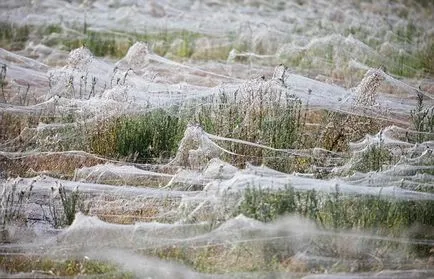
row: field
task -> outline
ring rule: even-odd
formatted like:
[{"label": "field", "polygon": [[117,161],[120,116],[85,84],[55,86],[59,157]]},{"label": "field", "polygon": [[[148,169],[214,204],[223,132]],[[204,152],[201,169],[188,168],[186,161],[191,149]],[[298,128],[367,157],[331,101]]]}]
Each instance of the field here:
[{"label": "field", "polygon": [[73,0],[21,1],[3,0],[0,9],[0,277],[30,278],[434,278],[434,3],[420,0],[379,1],[336,1],[314,0],[280,1],[195,1]]}]

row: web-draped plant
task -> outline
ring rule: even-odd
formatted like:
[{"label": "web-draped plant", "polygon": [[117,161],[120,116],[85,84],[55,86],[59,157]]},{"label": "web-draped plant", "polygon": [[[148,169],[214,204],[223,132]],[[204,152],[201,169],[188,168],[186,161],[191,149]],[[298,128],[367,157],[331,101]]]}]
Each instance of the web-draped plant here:
[{"label": "web-draped plant", "polygon": [[26,189],[22,189],[18,188],[18,184],[20,181],[19,177],[18,179],[13,179],[2,182],[0,201],[0,217],[1,225],[3,229],[9,224],[16,221],[21,220],[25,222],[27,221],[24,212],[24,207],[31,195],[33,187],[33,182]]},{"label": "web-draped plant", "polygon": [[427,140],[431,140],[434,139],[434,106],[430,107],[426,107],[424,103],[424,95],[421,91],[417,91],[417,103],[415,109],[411,110],[410,114],[413,126],[416,131],[416,137],[414,140],[419,143],[423,142]]},{"label": "web-draped plant", "polygon": [[[256,79],[245,83],[234,92],[228,92],[222,89],[218,95],[212,97],[210,102],[201,106],[196,113],[195,119],[203,128],[206,132],[228,138],[238,139],[279,149],[288,149],[293,148],[297,145],[302,128],[301,109],[301,101],[282,85],[280,80],[274,79],[266,81],[262,79]],[[262,149],[233,142],[223,146],[233,152],[240,155],[233,159],[235,164],[243,164],[247,161],[258,163],[264,163],[263,159],[269,155]]]},{"label": "web-draped plant", "polygon": [[49,212],[49,216],[46,216],[43,210],[44,217],[53,227],[57,228],[71,225],[75,219],[76,213],[81,212],[87,214],[90,209],[90,203],[85,204],[85,196],[76,188],[69,192],[65,188],[61,183],[57,183],[57,187],[51,187],[51,193],[50,198],[48,206]]}]

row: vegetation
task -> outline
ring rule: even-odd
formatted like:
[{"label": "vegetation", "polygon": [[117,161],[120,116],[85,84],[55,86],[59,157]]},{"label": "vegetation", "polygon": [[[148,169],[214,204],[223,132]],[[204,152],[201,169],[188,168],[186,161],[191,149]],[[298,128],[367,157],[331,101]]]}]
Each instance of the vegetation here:
[{"label": "vegetation", "polygon": [[138,41],[150,42],[154,46],[153,51],[157,54],[163,56],[170,53],[175,58],[188,58],[192,55],[194,46],[194,40],[199,37],[199,35],[188,31],[172,32],[170,33],[166,31],[156,33],[142,34],[138,34],[119,32],[115,32],[111,33],[103,32],[88,31],[79,39],[73,39],[61,40],[60,43],[64,44],[67,50],[72,50],[85,45],[95,56],[108,56],[117,58],[121,58],[125,56],[131,46]]},{"label": "vegetation", "polygon": [[[201,190],[208,181],[229,183],[226,177],[193,172],[205,168],[210,158],[205,157],[200,167],[173,163],[187,127],[196,126],[210,142],[193,139],[195,145],[185,151],[187,159],[209,147],[218,149],[219,158],[239,168],[247,164],[262,165],[287,173],[306,173],[321,179],[337,175],[335,167],[349,166],[347,174],[385,171],[395,164],[411,164],[417,168],[411,181],[402,180],[400,188],[432,193],[433,158],[428,147],[425,153],[417,145],[410,151],[391,149],[381,137],[378,142],[367,144],[355,152],[350,152],[350,143],[379,132],[390,123],[371,117],[333,111],[311,109],[293,94],[293,88],[282,79],[262,77],[245,82],[232,92],[222,89],[218,94],[171,108],[147,108],[139,113],[110,116],[98,115],[99,121],[81,119],[73,110],[60,116],[50,112],[22,114],[13,112],[14,108],[24,109],[38,100],[32,96],[30,84],[14,88],[16,81],[8,80],[9,66],[0,63],[0,101],[8,110],[0,110],[0,207],[1,243],[12,242],[9,231],[13,226],[27,227],[30,220],[24,208],[32,197],[32,186],[25,190],[17,188],[18,180],[3,181],[4,176],[31,176],[42,174],[64,179],[77,179],[73,172],[78,168],[116,161],[122,161],[140,168],[162,171],[164,177],[137,182],[136,186],[163,187],[170,180],[169,186],[188,193],[182,198],[134,197],[134,206],[115,195],[100,200],[109,205],[91,211],[104,221],[121,224],[154,221],[172,223],[188,215],[180,224],[204,222],[201,233],[214,229],[228,219],[240,214],[264,222],[271,223],[288,215],[310,220],[315,235],[300,236],[277,230],[269,234],[252,230],[239,230],[236,241],[220,241],[216,238],[146,247],[139,251],[144,254],[185,264],[197,271],[206,273],[281,271],[308,273],[381,271],[386,269],[427,268],[433,256],[434,203],[430,200],[410,200],[362,194],[352,195],[341,192],[338,184],[332,193],[313,190],[299,191],[290,186],[280,189],[252,186],[232,196],[236,206],[215,209],[212,203],[190,195],[192,190]],[[430,79],[434,73],[434,44],[422,27],[409,19],[408,9],[397,6],[402,23],[383,32],[354,25],[342,27],[342,40],[304,41],[283,46],[287,38],[278,38],[282,44],[275,43],[273,35],[263,37],[252,25],[247,36],[241,37],[245,29],[218,37],[182,30],[163,30],[140,34],[116,31],[96,31],[86,24],[68,28],[55,24],[45,26],[19,25],[0,21],[0,47],[13,51],[23,50],[29,41],[68,51],[84,46],[98,57],[122,58],[136,41],[147,41],[155,54],[175,60],[210,60],[227,61],[228,68],[245,67],[258,59],[258,64],[273,65],[284,62],[293,70],[334,82],[353,87],[364,66],[381,67],[385,72],[400,78],[421,79],[426,76]],[[131,274],[118,273],[115,266],[86,259],[53,260],[48,258],[24,255],[0,256],[0,269],[9,273],[32,272],[55,276],[100,275],[105,278],[132,278]],[[43,199],[46,203],[40,206],[44,217],[36,222],[47,222],[55,228],[64,228],[72,224],[77,212],[90,213],[91,199],[77,189],[69,192],[59,183]],[[427,99],[427,93],[420,88],[416,106],[407,117],[412,126],[399,140],[414,144],[434,140],[434,109]],[[84,72],[79,81],[72,76],[66,76],[69,97],[77,99],[77,103],[99,96],[97,79]],[[376,90],[384,79],[378,76],[358,89],[354,106],[366,107],[375,106]],[[115,68],[110,85],[126,85],[129,69],[121,77]],[[184,172],[177,173],[172,181],[172,174],[180,170],[199,176],[197,184],[182,181]],[[324,20],[307,22],[330,35],[332,26],[323,26]],[[433,6],[426,0],[405,0],[423,7]],[[117,176],[111,183],[119,185],[128,183]],[[56,95],[55,84],[49,76],[49,89]],[[318,256],[321,260],[304,259],[304,254]],[[74,149],[87,154],[66,154]],[[355,60],[363,65],[349,69]],[[56,124],[46,130],[41,123]],[[347,38],[351,36],[360,41],[358,45]],[[294,33],[303,32],[302,28],[294,26]],[[383,35],[390,37],[390,42],[383,42]]]},{"label": "vegetation", "polygon": [[133,274],[121,272],[118,271],[117,267],[107,263],[86,259],[70,259],[62,261],[48,258],[43,258],[27,255],[16,255],[12,256],[8,255],[2,255],[0,258],[0,269],[5,272],[10,273],[31,273],[32,278],[36,274],[42,276],[74,276],[97,275],[104,276],[104,278],[134,278]]},{"label": "vegetation", "polygon": [[429,43],[416,54],[419,61],[421,61],[422,67],[423,68],[425,73],[433,76],[434,72],[434,39],[432,39]]},{"label": "vegetation", "polygon": [[317,138],[315,145],[322,147],[328,150],[336,151],[340,152],[344,151],[344,152],[348,151],[349,143],[362,139],[367,134],[377,133],[385,123],[380,123],[383,121],[368,117],[331,112],[325,112],[325,114],[322,121],[326,127],[322,130]]},{"label": "vegetation", "polygon": [[[277,51],[273,48],[273,44],[265,40],[242,39],[235,34],[229,34],[224,38],[219,39],[185,30],[170,31],[165,29],[158,31],[140,33],[113,31],[91,31],[86,24],[73,26],[69,29],[64,29],[59,25],[53,24],[42,27],[37,27],[30,25],[19,26],[2,21],[0,31],[0,46],[12,50],[19,50],[23,49],[30,36],[40,38],[42,43],[48,46],[70,51],[85,45],[95,56],[120,58],[125,56],[130,46],[139,41],[149,42],[153,50],[156,54],[174,59],[219,60],[225,60],[229,57],[231,50],[235,50],[239,53],[254,52],[260,54],[271,54]],[[396,75],[407,77],[414,77],[433,73],[432,62],[433,46],[432,39],[423,45],[417,41],[423,35],[423,31],[410,20],[407,25],[394,30],[397,40],[405,44],[412,44],[417,43],[417,48],[413,51],[393,50],[392,58],[382,57],[373,57],[369,54],[360,53],[359,60],[372,67],[378,67],[384,64],[389,72]],[[299,71],[312,70],[319,67],[325,70],[321,74],[332,74],[338,79],[342,79],[340,65],[337,65],[336,56],[339,50],[330,43],[325,47],[315,45],[298,53],[281,53],[279,59],[292,67],[296,67]],[[381,41],[375,37],[363,26],[351,26],[342,31],[344,36],[351,35],[377,50],[381,47]],[[238,59],[239,62],[247,62],[251,59]]]},{"label": "vegetation", "polygon": [[[370,195],[351,195],[343,194],[337,185],[335,192],[326,193],[313,190],[299,191],[288,185],[282,189],[263,188],[254,186],[243,191],[241,203],[234,212],[234,216],[241,214],[254,219],[270,223],[264,231],[255,226],[242,228],[236,231],[236,241],[227,240],[233,231],[224,232],[225,240],[221,241],[217,237],[211,241],[197,242],[181,242],[143,249],[141,253],[181,263],[201,272],[213,273],[274,271],[307,273],[380,271],[385,269],[406,268],[424,268],[432,252],[431,247],[425,240],[434,238],[432,217],[434,207],[431,201],[396,199]],[[302,222],[294,225],[288,224],[272,230],[274,220],[283,220],[288,215],[305,217],[313,222],[313,226]],[[308,257],[304,258],[297,255],[301,251],[312,254],[314,259]],[[416,259],[421,265],[417,266],[413,260],[409,262],[409,258]]]},{"label": "vegetation", "polygon": [[[86,26],[72,26],[73,31],[64,29],[59,25],[53,24],[41,27],[37,27],[30,25],[26,25],[18,26],[1,20],[0,25],[0,47],[12,50],[23,50],[31,34],[35,37],[41,38],[41,42],[48,46],[64,49],[68,51],[85,46],[96,56],[107,56],[115,58],[120,58],[125,56],[128,50],[135,42],[140,41],[150,42],[154,46],[153,51],[157,54],[162,56],[169,55],[173,58],[187,58],[191,57],[195,48],[195,41],[202,35],[184,30],[174,31],[163,30],[159,32],[146,33],[142,34],[137,33],[115,32],[105,32],[91,31]],[[196,56],[197,58],[208,59],[214,55],[210,53]],[[226,47],[224,55],[218,58],[225,60],[229,51]]]},{"label": "vegetation", "polygon": [[434,207],[431,201],[410,201],[402,199],[393,199],[367,195],[343,195],[337,186],[335,193],[322,193],[314,190],[304,191],[297,191],[288,186],[283,189],[278,190],[256,187],[249,188],[245,191],[243,200],[237,213],[241,213],[249,217],[266,222],[270,222],[283,215],[296,214],[314,220],[319,227],[329,229],[355,229],[368,231],[375,229],[383,233],[391,233],[398,236],[414,224],[434,225],[431,215],[434,211]]},{"label": "vegetation", "polygon": [[[15,222],[26,222],[26,219],[24,215],[24,206],[27,202],[32,192],[32,184],[26,190],[22,189],[18,189],[18,184],[19,180],[9,180],[2,183],[1,187],[0,206],[0,222],[2,232],[6,230],[8,225]],[[2,235],[2,238],[6,236]],[[5,239],[1,239],[4,241]]]},{"label": "vegetation", "polygon": [[388,149],[384,146],[382,137],[379,142],[369,146],[364,150],[360,151],[360,156],[355,155],[355,159],[359,161],[354,162],[352,169],[356,171],[364,172],[375,171],[379,171],[383,170],[383,166],[386,165],[386,167],[392,164],[394,160],[396,160]]},{"label": "vegetation", "polygon": [[[139,163],[161,162],[174,156],[178,148],[178,143],[181,139],[188,123],[198,123],[206,132],[228,138],[234,138],[247,142],[268,146],[273,149],[286,149],[295,148],[299,143],[303,128],[301,113],[301,102],[282,88],[278,89],[272,87],[271,82],[262,82],[257,89],[253,83],[247,85],[235,94],[235,99],[231,98],[229,93],[222,92],[205,103],[197,107],[193,104],[189,107],[178,111],[157,109],[145,113],[141,115],[123,116],[104,120],[98,123],[91,135],[90,144],[91,152],[112,158],[120,158]],[[244,165],[247,161],[259,164],[266,164],[282,171],[290,171],[300,160],[291,158],[276,158],[275,151],[233,142],[226,143],[222,141],[221,145],[228,150],[237,154],[237,156],[227,155],[228,159],[236,165]]]},{"label": "vegetation", "polygon": [[182,137],[186,126],[185,122],[177,116],[163,110],[158,109],[153,111],[148,112],[143,115],[131,116],[122,116],[111,119],[105,120],[99,124],[91,135],[90,146],[92,152],[98,154],[114,158],[121,158],[140,163],[158,162],[173,157],[176,152],[178,143]]},{"label": "vegetation", "polygon": [[[303,127],[301,112],[301,103],[298,98],[290,94],[287,90],[275,86],[272,81],[256,81],[247,84],[232,95],[225,92],[221,92],[206,104],[202,105],[195,114],[195,122],[202,126],[206,132],[228,138],[233,138],[270,147],[276,149],[288,149],[295,148],[299,145]],[[235,165],[244,165],[248,161],[258,164],[265,164],[283,171],[288,171],[293,165],[292,160],[273,159],[273,151],[269,151],[253,146],[231,142],[230,144],[220,143],[223,147],[239,155],[230,159]]]},{"label": "vegetation", "polygon": [[[321,193],[314,190],[304,191],[296,191],[288,185],[285,189],[275,190],[256,187],[249,188],[245,191],[243,200],[237,212],[258,220],[268,222],[287,214],[296,214],[307,218],[315,222],[318,227],[329,230],[350,230],[373,231],[377,234],[398,237],[402,236],[411,227],[420,226],[422,231],[413,232],[413,237],[420,237],[421,239],[432,238],[434,235],[425,235],[429,231],[424,232],[423,227],[434,227],[434,221],[431,217],[434,213],[434,204],[427,200],[415,201],[385,198],[381,196],[359,195],[343,195],[337,185],[335,193]],[[430,245],[415,245],[412,249],[420,256],[429,256]]]},{"label": "vegetation", "polygon": [[413,126],[417,133],[415,139],[411,139],[419,143],[429,140],[433,140],[434,136],[434,107],[426,108],[423,102],[424,100],[424,94],[419,91],[417,95],[417,104],[415,109],[410,112],[411,117]]},{"label": "vegetation", "polygon": [[29,38],[30,31],[32,27],[27,25],[18,25],[12,24],[8,22],[0,21],[0,46],[5,47],[12,50],[19,50],[23,49],[25,45]]},{"label": "vegetation", "polygon": [[[20,178],[3,182],[0,189],[2,193],[0,197],[0,217],[2,236],[3,237],[2,242],[7,242],[9,241],[7,233],[8,226],[12,224],[21,226],[23,225],[27,225],[28,217],[25,212],[25,207],[32,197],[33,182],[25,188],[19,186]],[[55,228],[57,228],[71,225],[75,218],[75,214],[79,211],[83,213],[88,213],[89,211],[90,204],[85,205],[85,196],[76,189],[68,193],[62,185],[58,185],[57,190],[53,187],[50,199],[47,203],[49,210],[49,215],[48,217],[41,204],[41,208],[43,215],[43,221],[47,221]],[[59,211],[57,207],[60,202],[61,209]]]},{"label": "vegetation", "polygon": [[[90,207],[90,203],[85,204],[85,196],[76,189],[68,193],[63,185],[57,185],[57,189],[53,188],[48,206],[49,210],[49,216],[45,216],[45,211],[44,216],[47,221],[51,223],[54,228],[59,228],[68,226],[72,224],[75,219],[76,213],[79,212],[86,214],[89,212]],[[59,212],[56,199],[60,199],[61,211]]]}]

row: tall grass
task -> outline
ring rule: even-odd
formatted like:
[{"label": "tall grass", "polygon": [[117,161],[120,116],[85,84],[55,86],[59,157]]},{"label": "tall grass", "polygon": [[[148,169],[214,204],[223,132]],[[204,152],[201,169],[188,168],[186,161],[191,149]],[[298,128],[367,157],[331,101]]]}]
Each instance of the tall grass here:
[{"label": "tall grass", "polygon": [[[288,149],[297,147],[303,130],[303,120],[301,116],[301,101],[287,90],[275,84],[274,80],[268,81],[256,80],[247,83],[234,93],[222,91],[206,104],[201,105],[195,114],[194,120],[201,125],[206,132],[224,137],[238,139],[267,146],[278,149]],[[270,164],[281,170],[288,170],[285,162],[280,162],[271,158],[273,154],[260,148],[232,142],[227,144],[221,143],[223,147],[240,155],[230,159],[237,165],[242,165],[246,162]]]},{"label": "tall grass", "polygon": [[[274,81],[252,81],[242,86],[235,93],[223,91],[207,100],[202,100],[202,104],[188,104],[182,110],[176,109],[170,109],[166,111],[161,109],[152,110],[144,114],[132,116],[122,116],[101,121],[91,133],[90,150],[94,153],[114,158],[126,158],[138,162],[159,162],[174,156],[188,123],[195,123],[201,126],[206,132],[223,137],[241,140],[255,144],[265,145],[275,149],[286,149],[298,147],[302,132],[303,126],[301,114],[301,103],[299,99],[292,95],[284,88],[276,85]],[[274,153],[255,146],[230,141],[217,143],[237,155],[227,155],[226,159],[237,165],[241,166],[248,162],[259,164],[267,164],[280,170],[289,171],[294,165],[294,158],[277,158]]]},{"label": "tall grass", "polygon": [[171,113],[161,109],[157,109],[146,113],[142,115],[122,116],[105,120],[99,123],[91,135],[90,142],[90,150],[94,153],[114,158],[120,158],[142,163],[161,162],[175,155],[178,144],[186,127],[186,123],[179,117]]}]

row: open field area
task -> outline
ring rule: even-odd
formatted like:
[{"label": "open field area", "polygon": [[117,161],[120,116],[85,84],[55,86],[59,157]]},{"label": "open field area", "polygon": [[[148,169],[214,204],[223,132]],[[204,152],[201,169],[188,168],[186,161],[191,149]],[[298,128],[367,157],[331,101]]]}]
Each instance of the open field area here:
[{"label": "open field area", "polygon": [[289,1],[184,0],[164,1],[114,0],[2,0],[0,10],[0,277],[18,278],[383,278],[434,278],[434,2],[420,0],[376,1],[299,0]]}]

